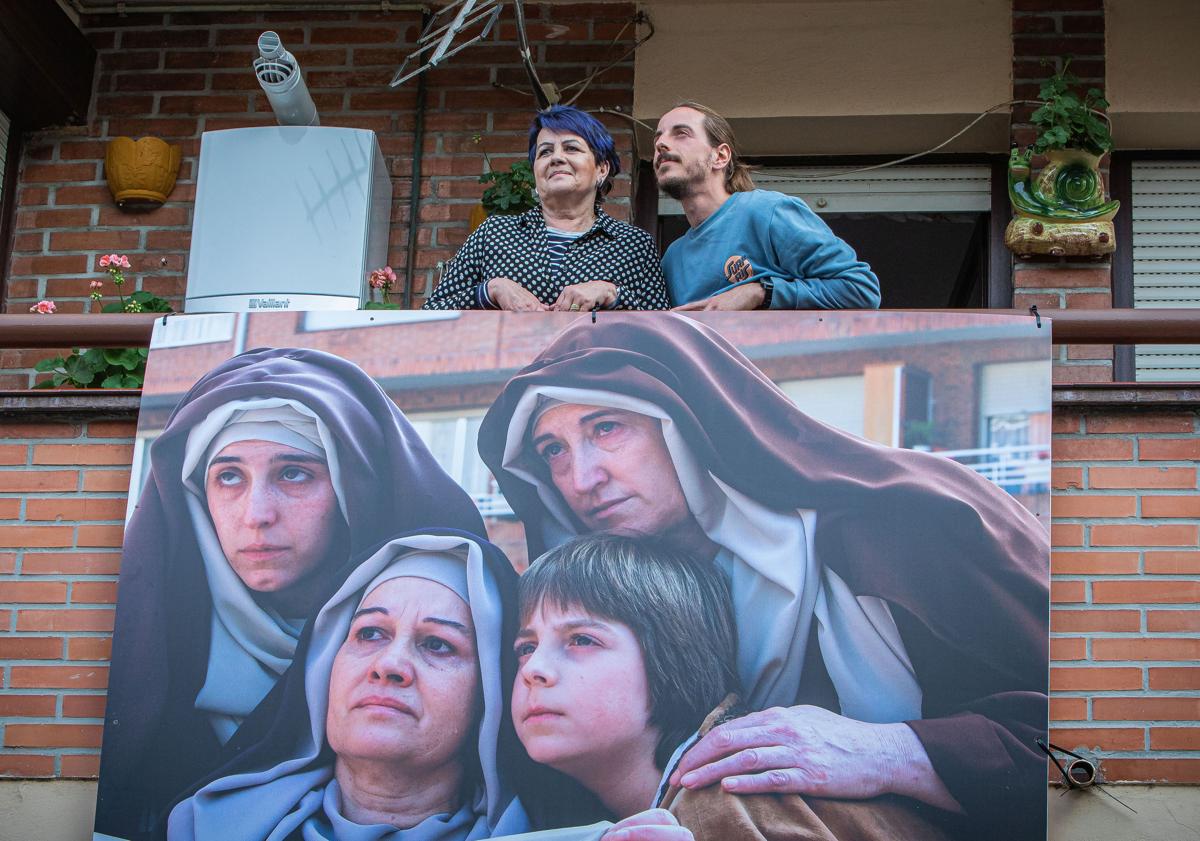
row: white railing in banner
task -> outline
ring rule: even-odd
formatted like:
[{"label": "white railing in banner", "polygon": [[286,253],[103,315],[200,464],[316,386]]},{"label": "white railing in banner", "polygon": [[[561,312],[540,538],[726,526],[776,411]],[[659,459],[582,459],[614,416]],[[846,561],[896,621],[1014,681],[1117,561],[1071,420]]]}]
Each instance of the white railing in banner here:
[{"label": "white railing in banner", "polygon": [[1045,485],[1049,483],[1051,464],[1049,448],[1045,445],[1021,445],[1013,446],[937,451],[933,454],[954,460],[974,470],[992,482],[1012,490],[1014,486]]},{"label": "white railing in banner", "polygon": [[473,494],[472,498],[483,517],[492,517],[513,516],[514,512],[503,496],[498,493],[493,494]]}]

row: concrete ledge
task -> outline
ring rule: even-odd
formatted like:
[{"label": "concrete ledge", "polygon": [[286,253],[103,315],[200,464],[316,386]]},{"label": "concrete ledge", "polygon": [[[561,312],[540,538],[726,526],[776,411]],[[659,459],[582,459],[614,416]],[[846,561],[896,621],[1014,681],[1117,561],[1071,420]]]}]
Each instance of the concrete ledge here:
[{"label": "concrete ledge", "polygon": [[[1113,785],[1105,787],[1137,813],[1126,809],[1097,788],[1063,793],[1061,787],[1051,786],[1048,793],[1049,841],[1149,841],[1195,841],[1200,838],[1200,786],[1140,785]],[[0,781],[0,841],[88,841],[91,837],[96,787],[95,782],[75,781]]]}]

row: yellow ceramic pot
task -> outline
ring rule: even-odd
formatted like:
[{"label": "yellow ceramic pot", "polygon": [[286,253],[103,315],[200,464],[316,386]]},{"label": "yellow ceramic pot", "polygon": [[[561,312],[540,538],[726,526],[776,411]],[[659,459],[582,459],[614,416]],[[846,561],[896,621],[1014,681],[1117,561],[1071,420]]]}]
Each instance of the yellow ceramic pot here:
[{"label": "yellow ceramic pot", "polygon": [[469,218],[469,228],[472,233],[488,218],[489,214],[483,203],[479,203],[473,208]]},{"label": "yellow ceramic pot", "polygon": [[111,140],[107,146],[105,172],[109,188],[117,204],[124,209],[144,209],[160,206],[174,188],[181,161],[181,148],[154,137],[144,137],[136,141],[128,137],[118,137]]}]

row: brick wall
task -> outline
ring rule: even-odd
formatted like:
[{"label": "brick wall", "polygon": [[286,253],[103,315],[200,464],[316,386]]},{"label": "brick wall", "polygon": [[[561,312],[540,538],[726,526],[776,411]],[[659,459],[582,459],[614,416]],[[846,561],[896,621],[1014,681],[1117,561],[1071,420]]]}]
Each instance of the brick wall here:
[{"label": "brick wall", "polygon": [[1065,747],[1099,750],[1106,779],[1200,783],[1200,496],[1197,492],[1197,462],[1200,450],[1196,413],[1089,413],[1055,410],[1051,644],[1052,740]]},{"label": "brick wall", "polygon": [[118,572],[135,424],[129,419],[0,420],[0,731],[0,777],[95,777],[97,770]]},{"label": "brick wall", "polygon": [[[1066,410],[1055,411],[1051,698],[1052,738],[1058,745],[1097,753],[1107,780],[1200,783],[1200,495],[1197,491],[1197,461],[1200,457],[1200,411],[1157,413]],[[116,577],[134,427],[132,420],[10,420],[0,423],[0,777],[92,777],[96,774]]]},{"label": "brick wall", "polygon": [[[84,17],[82,28],[100,53],[93,106],[87,126],[35,133],[27,139],[15,188],[18,204],[13,251],[2,301],[5,312],[24,312],[40,298],[53,298],[62,312],[90,311],[89,281],[108,279],[96,263],[101,254],[117,251],[131,256],[133,284],[180,304],[184,290],[201,131],[276,123],[251,69],[258,33],[273,27],[300,62],[324,125],[366,128],[376,131],[394,184],[389,262],[404,278],[415,122],[416,80],[394,90],[385,86],[419,34],[420,13],[401,11],[388,13],[318,12],[133,14]],[[507,10],[491,36],[428,74],[415,292],[418,306],[437,263],[452,256],[468,234],[467,219],[483,190],[477,179],[486,170],[476,134],[499,169],[524,156],[533,98],[495,85],[528,87],[517,51],[515,27]],[[529,30],[543,79],[565,87],[625,54],[636,35],[632,3],[528,5]],[[177,185],[164,206],[146,214],[126,214],[116,207],[104,181],[103,159],[108,138],[151,134],[182,146],[183,160]],[[575,104],[586,109],[632,106],[633,61],[631,57],[596,78]],[[24,387],[30,380],[29,365],[43,354],[8,357],[0,388]],[[614,134],[626,174],[631,170],[632,135],[626,119],[598,114]],[[623,173],[610,198],[619,217],[628,216],[630,181]]]}]

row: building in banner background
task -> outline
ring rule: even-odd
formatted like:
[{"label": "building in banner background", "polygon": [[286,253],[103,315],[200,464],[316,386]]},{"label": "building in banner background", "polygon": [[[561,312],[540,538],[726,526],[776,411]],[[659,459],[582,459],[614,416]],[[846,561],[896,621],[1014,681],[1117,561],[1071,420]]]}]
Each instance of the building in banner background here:
[{"label": "building in banner background", "polygon": [[[564,87],[612,64],[592,80],[576,104],[651,117],[677,98],[696,97],[727,113],[762,173],[761,186],[798,193],[877,265],[888,305],[1089,308],[1197,305],[1200,132],[1200,55],[1193,46],[1200,8],[1189,0],[917,0],[754,2],[648,2],[526,3],[535,55],[545,77]],[[526,84],[508,11],[486,43],[466,49],[429,76],[424,101],[424,140],[417,144],[417,86],[385,87],[415,38],[421,11],[394,3],[346,3],[342,12],[305,0],[271,0],[240,11],[205,0],[50,0],[6,8],[0,23],[0,309],[15,314],[48,297],[64,312],[90,312],[89,282],[108,279],[97,258],[114,250],[131,256],[130,285],[183,301],[202,131],[275,123],[249,67],[258,34],[274,27],[299,57],[324,124],[375,130],[394,187],[389,259],[418,305],[466,234],[485,166],[475,134],[500,168],[523,155],[532,97],[509,89]],[[1180,823],[1198,824],[1196,786],[1200,784],[1200,515],[1197,471],[1200,397],[1195,347],[1059,345],[1054,364],[1052,711],[1054,741],[1098,759],[1110,789],[1139,810],[1132,815],[1095,791],[1050,796],[1052,838],[1173,838]],[[122,526],[135,436],[136,398],[26,391],[47,351],[3,348],[0,398],[0,828],[19,838],[64,837],[90,824]],[[1035,96],[1048,61],[1070,55],[1076,75],[1107,90],[1116,145],[1105,172],[1111,195],[1121,201],[1115,256],[1097,261],[1022,261],[1001,244],[1009,216],[1003,167],[1011,144],[1033,141],[1028,108],[992,113],[935,155],[849,181],[796,180],[795,176],[874,164],[935,146],[996,103]],[[105,182],[104,153],[111,138],[148,134],[182,146],[180,178],[162,208],[144,214],[118,210]],[[642,164],[648,147],[620,115],[602,114],[624,157],[610,209],[666,239],[681,230],[677,208],[651,188]],[[457,441],[460,415],[455,407],[429,407],[429,422]],[[654,38],[628,54],[647,27],[630,25],[639,11],[654,23]],[[422,158],[415,228],[410,223],[417,147]],[[978,450],[985,437],[929,445]],[[865,376],[865,371],[837,368],[830,378]]]},{"label": "building in banner background", "polygon": [[[843,430],[889,446],[930,450],[969,466],[1018,497],[1033,513],[1049,523],[1049,368],[1035,343],[1011,337],[1016,328],[979,326],[979,316],[950,327],[932,313],[890,317],[845,314],[835,321],[796,315],[794,326],[737,324],[723,331],[808,415]],[[444,469],[474,497],[506,551],[522,560],[524,546],[507,538],[511,511],[479,456],[475,443],[481,419],[509,375],[529,362],[544,345],[549,325],[564,326],[573,316],[550,316],[534,320],[502,315],[492,336],[480,338],[479,329],[492,324],[451,314],[418,313],[393,315],[400,323],[354,328],[355,313],[313,313],[274,319],[223,315],[169,322],[159,332],[151,379],[144,393],[133,461],[135,474],[143,478],[149,469],[148,448],[178,400],[197,378],[219,361],[247,347],[300,345],[336,352],[351,346],[366,369],[405,412]],[[413,355],[413,347],[429,348],[425,354]]]}]

